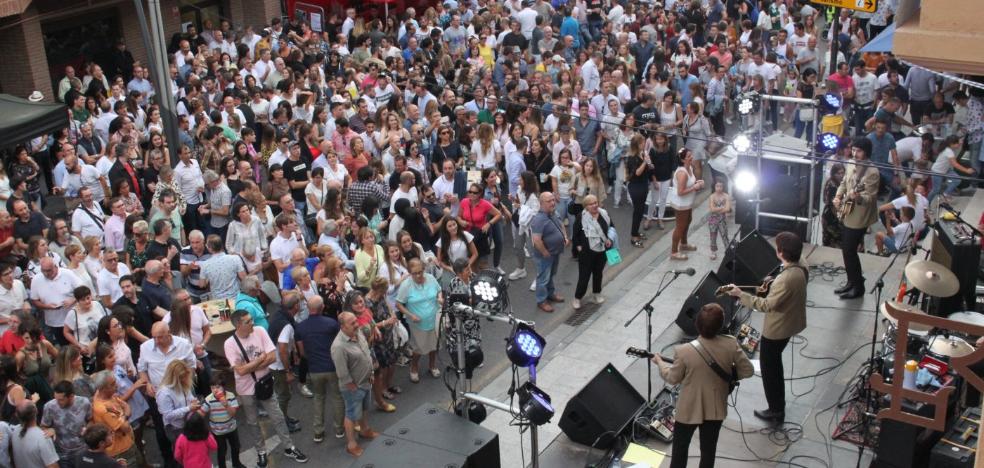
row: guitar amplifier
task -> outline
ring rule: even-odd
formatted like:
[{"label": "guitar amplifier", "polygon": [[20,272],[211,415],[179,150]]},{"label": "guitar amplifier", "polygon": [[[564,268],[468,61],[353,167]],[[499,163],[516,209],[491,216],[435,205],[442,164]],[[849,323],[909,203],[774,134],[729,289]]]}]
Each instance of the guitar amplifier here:
[{"label": "guitar amplifier", "polygon": [[976,449],[979,435],[981,412],[980,408],[968,408],[955,422],[948,432],[932,449],[929,468],[970,468],[975,465]]},{"label": "guitar amplifier", "polygon": [[951,270],[957,276],[960,286],[959,291],[956,295],[946,298],[934,298],[933,315],[946,316],[953,312],[975,310],[976,304],[976,285],[980,266],[981,248],[979,240],[972,235],[968,238],[962,234],[964,226],[956,222],[939,221],[935,224],[930,259]]}]

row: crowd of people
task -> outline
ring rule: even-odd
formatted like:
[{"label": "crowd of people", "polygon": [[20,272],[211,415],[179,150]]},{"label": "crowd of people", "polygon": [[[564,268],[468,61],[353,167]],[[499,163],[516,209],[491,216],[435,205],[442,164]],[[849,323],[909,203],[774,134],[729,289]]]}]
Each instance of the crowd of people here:
[{"label": "crowd of people", "polygon": [[[164,463],[210,467],[210,451],[218,451],[218,465],[240,467],[237,411],[243,409],[260,467],[268,464],[261,419],[281,437],[284,456],[303,463],[309,459],[291,441],[302,425],[288,410],[295,394],[314,398],[313,441],[325,440],[324,405],[330,400],[333,433],[354,457],[363,453],[358,440],[377,436],[366,417],[371,408],[393,413],[401,388],[395,367],[409,366],[409,382],[442,376],[437,360],[449,288],[486,269],[516,282],[531,275],[538,310],[549,314],[564,298],[553,281],[566,251],[577,259],[578,279],[571,304],[580,309],[590,281],[592,303],[601,304],[604,268],[619,261],[619,232],[636,248],[644,248],[648,231],[674,221],[671,258],[683,262],[698,249],[687,237],[698,193],[710,187],[711,256],[716,256],[716,236],[728,239],[726,178],[707,166],[713,140],[740,125],[733,98],[746,91],[808,98],[834,91],[847,100],[845,134],[866,135],[874,146],[867,155],[877,162],[920,162],[933,170],[931,197],[953,193],[952,171],[973,172],[955,159],[965,143],[981,151],[983,101],[918,68],[907,69],[889,54],[860,54],[859,49],[891,19],[891,2],[882,2],[874,15],[842,13],[839,29],[829,28],[831,14],[802,0],[637,2],[633,1],[449,0],[426,9],[366,21],[352,8],[317,25],[275,18],[265,25],[203,24],[174,35],[168,47],[170,81],[158,84],[176,99],[178,141],[166,140],[161,106],[146,66],[117,45],[122,60],[67,68],[56,94],[69,108],[69,126],[16,147],[0,169],[0,353],[0,466],[11,456],[16,468],[106,466],[106,459],[146,464],[141,434],[152,426]],[[763,126],[810,139],[817,114],[770,104]],[[913,121],[962,128],[967,140],[951,136],[937,159],[931,139],[897,138],[908,111]],[[839,41],[834,71],[816,47],[836,34]],[[228,301],[230,314],[219,319],[206,315],[201,302]],[[214,321],[226,319],[235,330],[226,337],[213,337]],[[617,228],[610,210],[630,210],[632,223]],[[924,211],[902,211],[903,222],[916,222]],[[480,339],[477,322],[469,322],[469,339]],[[878,248],[898,247],[882,238]]]}]

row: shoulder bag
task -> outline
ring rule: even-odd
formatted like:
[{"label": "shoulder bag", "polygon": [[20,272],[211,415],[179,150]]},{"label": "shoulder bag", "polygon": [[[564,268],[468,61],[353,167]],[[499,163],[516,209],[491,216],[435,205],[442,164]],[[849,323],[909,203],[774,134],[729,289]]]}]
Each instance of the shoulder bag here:
[{"label": "shoulder bag", "polygon": [[[255,384],[255,389],[254,396],[256,400],[263,401],[269,400],[273,396],[274,390],[274,382],[272,372],[268,373],[262,377],[258,379],[254,371],[250,373],[250,374]],[[246,363],[250,362],[246,351],[238,337],[234,332],[233,337],[240,350],[243,357]]]},{"label": "shoulder bag", "polygon": [[728,393],[733,392],[735,388],[739,386],[739,380],[737,376],[737,370],[734,364],[732,362],[730,375],[710,356],[697,339],[695,339],[689,343],[692,346],[714,373],[728,384]]}]

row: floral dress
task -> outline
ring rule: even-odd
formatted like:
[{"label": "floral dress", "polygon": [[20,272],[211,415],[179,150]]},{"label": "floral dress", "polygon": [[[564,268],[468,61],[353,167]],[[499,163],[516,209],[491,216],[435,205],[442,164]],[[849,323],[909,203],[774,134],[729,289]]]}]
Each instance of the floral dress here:
[{"label": "floral dress", "polygon": [[[376,328],[380,334],[380,338],[372,343],[372,352],[380,368],[385,368],[394,364],[400,355],[396,347],[396,342],[394,328],[395,322],[393,326]],[[383,322],[391,317],[391,313],[385,297],[378,301],[374,301],[366,297],[365,299],[367,308],[372,311],[373,319],[375,323]]]}]

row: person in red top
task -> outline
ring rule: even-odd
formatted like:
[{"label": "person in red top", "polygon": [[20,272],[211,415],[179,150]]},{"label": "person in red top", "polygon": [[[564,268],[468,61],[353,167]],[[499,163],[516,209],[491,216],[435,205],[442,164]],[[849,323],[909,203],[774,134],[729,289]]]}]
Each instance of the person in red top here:
[{"label": "person in red top", "polygon": [[480,258],[486,256],[490,253],[489,234],[490,227],[502,218],[502,213],[483,197],[485,191],[478,183],[474,183],[469,186],[467,198],[461,201],[459,209],[459,225],[474,236],[474,242]]},{"label": "person in red top", "polygon": [[837,71],[829,76],[827,80],[836,84],[840,93],[845,100],[851,100],[854,98],[855,88],[853,80],[850,73],[850,66],[845,62],[840,62],[837,67]]},{"label": "person in red top", "polygon": [[349,174],[357,174],[359,169],[368,165],[369,163],[369,157],[364,148],[365,142],[360,138],[355,138],[350,141],[350,153],[344,158],[343,163]]},{"label": "person in red top", "polygon": [[4,210],[0,210],[0,259],[10,256],[15,241],[13,237],[13,219],[8,212]]}]

